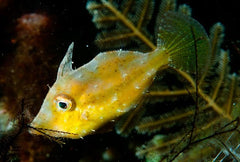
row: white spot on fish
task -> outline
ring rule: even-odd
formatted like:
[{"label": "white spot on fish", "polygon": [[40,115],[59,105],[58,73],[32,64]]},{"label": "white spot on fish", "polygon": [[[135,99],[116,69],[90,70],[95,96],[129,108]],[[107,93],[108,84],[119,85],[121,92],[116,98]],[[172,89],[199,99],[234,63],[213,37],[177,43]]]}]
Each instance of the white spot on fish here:
[{"label": "white spot on fish", "polygon": [[88,105],[88,107],[87,105],[88,109],[92,109],[96,107],[92,105]]},{"label": "white spot on fish", "polygon": [[118,52],[118,56],[121,56],[122,52],[122,49],[119,49]]},{"label": "white spot on fish", "polygon": [[118,97],[116,92],[112,98],[112,102],[114,102],[118,100]]},{"label": "white spot on fish", "polygon": [[104,118],[101,116],[98,118],[102,120]]},{"label": "white spot on fish", "polygon": [[89,115],[87,111],[84,111],[81,116],[81,119],[86,120],[88,120],[88,117]]},{"label": "white spot on fish", "polygon": [[151,76],[152,74],[149,72],[147,72],[147,76]]},{"label": "white spot on fish", "polygon": [[136,89],[140,89],[140,87],[139,86],[135,86]]},{"label": "white spot on fish", "polygon": [[125,112],[125,110],[119,109],[117,109],[117,112]]},{"label": "white spot on fish", "polygon": [[95,132],[95,130],[93,129],[90,131]]},{"label": "white spot on fish", "polygon": [[157,71],[155,69],[151,69],[151,70],[147,72],[147,76],[151,76]]},{"label": "white spot on fish", "polygon": [[105,108],[102,107],[100,107],[99,110],[101,111]]},{"label": "white spot on fish", "polygon": [[124,78],[126,78],[128,74],[127,73],[123,73],[122,76]]}]

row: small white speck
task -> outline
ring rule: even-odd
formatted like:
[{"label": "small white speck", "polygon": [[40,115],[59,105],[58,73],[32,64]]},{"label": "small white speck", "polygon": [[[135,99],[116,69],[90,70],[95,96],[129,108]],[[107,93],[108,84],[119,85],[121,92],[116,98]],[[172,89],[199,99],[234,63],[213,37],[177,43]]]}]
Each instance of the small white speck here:
[{"label": "small white speck", "polygon": [[119,57],[122,53],[122,49],[119,49],[118,51],[118,55]]},{"label": "small white speck", "polygon": [[71,63],[74,64],[73,60]]},{"label": "small white speck", "polygon": [[121,105],[125,107],[127,105],[124,103]]},{"label": "small white speck", "polygon": [[125,112],[125,111],[121,109],[117,109],[117,112]]},{"label": "small white speck", "polygon": [[101,116],[102,117],[98,118],[102,120],[104,118]]},{"label": "small white speck", "polygon": [[118,100],[117,94],[116,92],[112,98],[112,102],[114,102]]},{"label": "small white speck", "polygon": [[102,111],[103,109],[103,107],[101,107],[98,109]]},{"label": "small white speck", "polygon": [[147,76],[151,76],[152,74],[149,72],[147,72]]},{"label": "small white speck", "polygon": [[86,47],[89,47],[89,45],[86,45]]},{"label": "small white speck", "polygon": [[122,74],[123,79],[124,78],[129,74],[124,73],[125,74]]},{"label": "small white speck", "polygon": [[90,131],[95,132],[95,130],[93,129]]},{"label": "small white speck", "polygon": [[65,124],[67,121],[67,119],[64,119]]},{"label": "small white speck", "polygon": [[99,86],[96,84],[95,83],[94,88],[97,88]]},{"label": "small white speck", "polygon": [[75,108],[76,111],[80,111],[79,110],[78,106],[77,108]]},{"label": "small white speck", "polygon": [[237,103],[233,103],[233,106],[237,105],[235,104]]},{"label": "small white speck", "polygon": [[111,122],[115,122],[115,120],[111,120]]},{"label": "small white speck", "polygon": [[155,69],[151,69],[151,70],[147,72],[147,76],[151,76],[155,73]]},{"label": "small white speck", "polygon": [[85,109],[81,116],[82,119],[84,120],[88,120],[88,113]]},{"label": "small white speck", "polygon": [[96,107],[92,105],[88,105],[88,109],[91,109]]},{"label": "small white speck", "polygon": [[82,136],[79,138],[84,139]]},{"label": "small white speck", "polygon": [[140,89],[140,87],[139,86],[135,86],[136,89]]},{"label": "small white speck", "polygon": [[82,130],[82,133],[86,133],[86,130]]}]

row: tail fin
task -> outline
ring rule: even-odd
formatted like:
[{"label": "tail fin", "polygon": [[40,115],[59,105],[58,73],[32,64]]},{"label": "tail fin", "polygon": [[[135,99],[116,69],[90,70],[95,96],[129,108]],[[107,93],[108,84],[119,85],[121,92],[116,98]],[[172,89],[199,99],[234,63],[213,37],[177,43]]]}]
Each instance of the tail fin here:
[{"label": "tail fin", "polygon": [[167,12],[162,18],[159,25],[158,46],[160,48],[164,48],[169,56],[169,65],[173,67],[187,72],[194,73],[196,72],[196,58],[198,62],[198,72],[201,73],[207,63],[209,59],[210,46],[210,42],[208,37],[202,25],[192,18],[188,16],[179,13],[171,12]]}]

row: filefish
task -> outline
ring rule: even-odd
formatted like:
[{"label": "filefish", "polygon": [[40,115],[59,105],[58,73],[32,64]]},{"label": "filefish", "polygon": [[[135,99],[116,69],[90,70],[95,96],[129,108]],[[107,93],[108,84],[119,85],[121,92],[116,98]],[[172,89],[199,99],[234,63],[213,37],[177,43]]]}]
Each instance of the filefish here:
[{"label": "filefish", "polygon": [[199,68],[203,67],[208,58],[207,58],[210,47],[208,37],[203,27],[197,21],[192,18],[182,14],[173,12],[168,12],[163,17],[160,23],[157,48],[153,51],[145,53],[141,52],[120,50],[110,51],[100,53],[88,63],[74,70],[72,68],[72,64],[73,42],[69,47],[59,67],[56,81],[46,96],[39,112],[30,125],[30,133],[37,134],[46,135],[54,137],[61,137],[77,139],[93,133],[99,128],[110,121],[119,117],[130,110],[135,108],[144,97],[148,89],[154,80],[157,72],[162,68],[168,66],[189,72],[196,72],[194,59],[198,58]]}]

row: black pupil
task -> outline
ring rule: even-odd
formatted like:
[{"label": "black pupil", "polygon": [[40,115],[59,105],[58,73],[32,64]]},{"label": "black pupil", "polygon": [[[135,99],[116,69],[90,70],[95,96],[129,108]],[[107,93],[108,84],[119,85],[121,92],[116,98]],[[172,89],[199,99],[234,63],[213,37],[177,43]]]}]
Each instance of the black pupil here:
[{"label": "black pupil", "polygon": [[67,104],[64,102],[60,102],[58,103],[60,108],[65,109],[67,108]]}]

